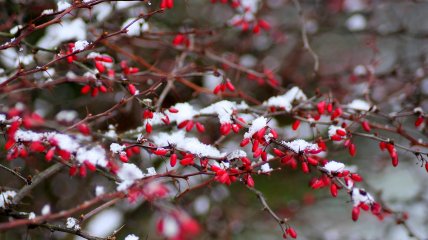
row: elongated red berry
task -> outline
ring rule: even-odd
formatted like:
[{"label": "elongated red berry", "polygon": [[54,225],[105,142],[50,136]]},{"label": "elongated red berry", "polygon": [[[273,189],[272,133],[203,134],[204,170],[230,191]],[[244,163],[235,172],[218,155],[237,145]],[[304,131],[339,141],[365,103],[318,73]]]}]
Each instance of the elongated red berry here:
[{"label": "elongated red berry", "polygon": [[364,121],[361,123],[363,128],[366,132],[370,132],[371,130],[371,128],[369,122],[365,121]]},{"label": "elongated red berry", "polygon": [[301,167],[302,167],[302,171],[305,173],[309,173],[309,167],[307,162],[302,162]]},{"label": "elongated red berry", "polygon": [[297,239],[297,234],[295,230],[291,227],[290,227],[286,230],[287,232],[290,236],[291,237],[295,239],[296,237]]},{"label": "elongated red berry", "polygon": [[147,133],[151,133],[153,128],[152,129],[152,125],[150,123],[146,123],[146,125],[145,129]]},{"label": "elongated red berry", "polygon": [[197,131],[201,133],[205,132],[205,128],[203,124],[199,122],[196,122],[196,127]]},{"label": "elongated red berry", "polygon": [[187,124],[188,124],[189,120],[185,120],[183,121],[180,123],[179,123],[177,127],[180,129],[184,128]]},{"label": "elongated red berry", "polygon": [[234,92],[235,90],[235,88],[233,84],[228,80],[227,82],[226,80],[226,86],[230,91]]},{"label": "elongated red berry", "polygon": [[251,175],[247,175],[247,177],[246,182],[249,187],[254,187],[255,184],[253,179]]},{"label": "elongated red berry", "polygon": [[55,147],[51,148],[50,148],[46,154],[45,157],[46,161],[49,162],[51,161],[54,155],[55,151]]},{"label": "elongated red berry", "polygon": [[355,156],[356,152],[356,148],[355,144],[351,143],[348,148],[349,149],[349,153],[351,156]]},{"label": "elongated red berry", "polygon": [[318,103],[317,106],[317,110],[320,115],[322,115],[324,113],[325,109],[325,101],[322,101]]},{"label": "elongated red berry", "polygon": [[335,183],[332,183],[330,186],[330,192],[333,197],[337,197],[338,193],[337,186]]},{"label": "elongated red berry", "polygon": [[194,122],[191,120],[190,119],[186,126],[186,128],[185,128],[187,132],[190,132],[192,129],[194,125]]},{"label": "elongated red berry", "polygon": [[171,155],[170,158],[170,166],[173,167],[176,165],[177,161],[177,156],[175,153]]},{"label": "elongated red berry", "polygon": [[300,120],[296,119],[298,120],[294,120],[296,121],[292,124],[292,128],[294,131],[298,129],[300,125]]},{"label": "elongated red berry", "polygon": [[95,61],[95,66],[100,73],[106,72],[104,71],[106,70],[104,65],[103,63],[99,61]]},{"label": "elongated red berry", "polygon": [[358,206],[354,206],[356,207],[353,207],[352,212],[352,219],[353,221],[357,221],[359,217],[360,211],[360,210]]},{"label": "elongated red berry", "polygon": [[231,124],[229,123],[223,123],[220,127],[220,132],[222,135],[226,135],[230,132],[231,128]]},{"label": "elongated red berry", "polygon": [[96,166],[92,163],[88,161],[84,161],[85,166],[91,171],[95,171],[96,170]]},{"label": "elongated red berry", "polygon": [[424,117],[423,116],[419,116],[416,120],[414,125],[416,126],[414,127],[419,127],[423,122],[424,121]]},{"label": "elongated red berry", "polygon": [[245,138],[240,142],[240,146],[243,147],[247,145],[250,141],[250,138]]},{"label": "elongated red berry", "polygon": [[88,94],[91,90],[91,86],[90,85],[86,85],[82,87],[81,92],[83,94]]},{"label": "elongated red berry", "polygon": [[136,89],[135,85],[131,84],[129,84],[128,87],[128,91],[129,91],[131,95],[135,95],[136,91]]}]

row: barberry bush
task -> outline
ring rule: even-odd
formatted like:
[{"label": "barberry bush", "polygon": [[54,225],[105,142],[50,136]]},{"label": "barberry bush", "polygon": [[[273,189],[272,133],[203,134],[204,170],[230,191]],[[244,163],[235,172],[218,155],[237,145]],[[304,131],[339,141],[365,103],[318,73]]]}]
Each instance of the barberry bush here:
[{"label": "barberry bush", "polygon": [[425,189],[428,153],[426,118],[428,86],[426,58],[427,4],[383,1],[346,0],[310,1],[288,0],[196,0],[124,1],[92,0],[24,1],[0,1],[0,157],[0,239],[7,239],[191,239],[267,238],[284,239],[421,239],[428,236],[425,226],[427,206]]}]

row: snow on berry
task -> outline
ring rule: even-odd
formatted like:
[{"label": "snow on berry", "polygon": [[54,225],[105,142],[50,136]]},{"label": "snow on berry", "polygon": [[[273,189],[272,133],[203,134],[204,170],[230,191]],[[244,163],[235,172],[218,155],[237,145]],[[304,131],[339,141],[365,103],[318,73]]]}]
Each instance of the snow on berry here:
[{"label": "snow on berry", "polygon": [[231,160],[240,158],[248,156],[247,155],[245,151],[237,149],[239,150],[236,150],[232,152],[227,155],[227,160]]},{"label": "snow on berry", "polygon": [[353,188],[351,194],[351,196],[353,203],[354,206],[358,206],[361,204],[371,205],[372,204],[375,202],[373,197],[368,193],[365,190],[357,188]]},{"label": "snow on berry", "polygon": [[6,115],[4,114],[0,114],[0,123],[4,123],[6,120]]},{"label": "snow on berry", "polygon": [[213,146],[205,144],[199,141],[199,139],[192,137],[185,137],[185,131],[180,131],[169,133],[160,133],[156,135],[152,136],[154,143],[158,146],[163,147],[173,145],[178,149],[182,151],[186,151],[200,157],[207,157],[222,158],[225,154],[221,153],[218,149]]},{"label": "snow on berry", "polygon": [[338,173],[342,172],[345,168],[345,165],[342,163],[334,161],[329,161],[324,167],[324,169],[328,171],[330,173]]},{"label": "snow on berry", "polygon": [[120,191],[126,190],[128,187],[132,185],[135,181],[142,178],[146,175],[134,164],[130,163],[124,163],[118,171],[117,174],[118,178],[123,181],[117,186],[117,190]]},{"label": "snow on berry", "polygon": [[125,145],[121,145],[117,143],[112,143],[110,146],[110,150],[112,153],[121,154],[126,148],[126,146]]},{"label": "snow on berry", "polygon": [[316,154],[320,152],[321,150],[318,146],[317,144],[310,143],[302,139],[298,139],[290,142],[282,141],[282,144],[286,146],[291,150],[296,153],[305,152],[305,153]]},{"label": "snow on berry", "polygon": [[267,126],[267,120],[265,117],[261,116],[252,121],[251,125],[248,131],[244,134],[244,138],[250,138],[257,132],[263,128]]},{"label": "snow on berry", "polygon": [[266,106],[273,107],[284,108],[284,110],[289,111],[291,110],[293,102],[296,101],[303,101],[307,100],[307,98],[300,88],[296,87],[293,87],[288,91],[284,94],[279,96],[275,96],[270,98],[262,104]]},{"label": "snow on berry", "polygon": [[261,171],[264,173],[268,173],[274,170],[270,167],[269,163],[263,163],[265,164],[261,165]]},{"label": "snow on berry", "polygon": [[106,158],[106,154],[104,149],[100,146],[96,146],[91,148],[86,148],[82,147],[77,150],[76,156],[76,160],[82,164],[87,161],[88,162],[94,165],[98,165],[102,167],[106,167],[108,162]]},{"label": "snow on berry", "polygon": [[80,40],[78,42],[77,40],[74,44],[74,47],[72,49],[73,52],[84,50],[89,44],[90,43],[85,40]]},{"label": "snow on berry", "polygon": [[338,126],[330,125],[328,129],[328,135],[330,139],[335,140],[340,140],[345,138],[346,136],[346,129],[343,128]]},{"label": "snow on berry", "polygon": [[238,104],[234,102],[224,100],[215,103],[205,108],[201,109],[199,113],[202,114],[215,114],[218,116],[220,124],[228,123],[232,123],[231,117],[234,111],[236,110],[247,109],[248,105],[244,102],[242,102]]}]

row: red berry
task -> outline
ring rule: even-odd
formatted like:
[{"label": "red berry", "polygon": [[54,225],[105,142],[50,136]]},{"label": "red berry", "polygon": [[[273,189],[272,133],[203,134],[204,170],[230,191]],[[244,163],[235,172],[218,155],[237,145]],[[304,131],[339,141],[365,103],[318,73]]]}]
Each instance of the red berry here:
[{"label": "red berry", "polygon": [[419,116],[415,122],[415,127],[419,127],[423,122],[424,121],[424,117],[423,116]]},{"label": "red berry", "polygon": [[330,192],[333,197],[337,197],[338,193],[337,186],[335,183],[332,183],[330,187]]},{"label": "red berry", "polygon": [[371,130],[370,124],[366,121],[364,121],[361,123],[363,128],[366,132],[370,132]]},{"label": "red berry", "polygon": [[201,133],[205,132],[205,128],[204,125],[199,122],[196,122],[196,127],[197,131]]},{"label": "red berry", "polygon": [[300,120],[294,120],[296,121],[292,124],[292,128],[294,131],[298,129],[300,125]]},{"label": "red berry", "polygon": [[135,95],[137,90],[136,91],[136,87],[132,84],[129,84],[128,86],[128,90],[131,95]]},{"label": "red berry", "polygon": [[352,219],[353,221],[357,221],[359,217],[360,211],[360,210],[358,206],[354,206],[356,207],[353,207],[352,212]]},{"label": "red berry", "polygon": [[322,101],[318,103],[317,106],[317,110],[320,115],[322,115],[324,113],[325,109],[325,101]]},{"label": "red berry", "polygon": [[177,160],[177,156],[175,153],[171,155],[170,158],[170,166],[173,167],[176,165]]},{"label": "red berry", "polygon": [[355,144],[351,143],[348,148],[349,149],[349,153],[351,156],[355,156],[356,152],[356,148]]},{"label": "red berry", "polygon": [[86,85],[82,87],[81,92],[83,94],[88,94],[91,90],[91,86],[90,85]]}]

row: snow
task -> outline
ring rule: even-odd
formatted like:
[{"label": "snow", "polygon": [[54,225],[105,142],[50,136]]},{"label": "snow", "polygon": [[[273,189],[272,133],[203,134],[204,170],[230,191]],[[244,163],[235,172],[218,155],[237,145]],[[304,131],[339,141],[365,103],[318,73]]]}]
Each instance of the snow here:
[{"label": "snow", "polygon": [[210,199],[206,196],[200,196],[194,201],[193,206],[194,210],[196,214],[201,215],[208,213],[210,206]]},{"label": "snow", "polygon": [[119,10],[126,9],[124,8],[129,8],[139,3],[139,1],[117,1],[116,5],[116,9]]},{"label": "snow", "polygon": [[269,163],[264,163],[266,164],[261,165],[261,171],[264,173],[268,173],[274,170],[270,167]]},{"label": "snow", "polygon": [[117,176],[123,181],[118,185],[117,189],[118,191],[122,191],[126,189],[130,186],[137,180],[142,178],[145,176],[141,170],[134,164],[130,163],[124,163],[119,170],[118,169]]},{"label": "snow", "polygon": [[149,24],[142,19],[140,19],[137,21],[133,23],[132,22],[136,20],[136,18],[129,18],[122,24],[121,29],[123,29],[130,24],[132,23],[132,25],[130,25],[127,29],[127,35],[132,36],[138,36],[143,32],[147,32],[149,29]]},{"label": "snow", "polygon": [[79,226],[78,221],[77,219],[73,217],[68,217],[70,218],[67,218],[66,226],[67,228],[76,230],[80,230],[80,224]]},{"label": "snow", "polygon": [[111,4],[107,3],[103,3],[93,6],[92,11],[92,13],[96,16],[96,20],[99,22],[101,22],[105,20],[112,12],[113,8]]},{"label": "snow", "polygon": [[18,32],[18,30],[22,29],[22,25],[18,25],[14,26],[13,28],[11,28],[9,32],[14,35]]},{"label": "snow", "polygon": [[114,139],[117,138],[117,134],[116,131],[115,126],[110,124],[108,127],[109,130],[103,134],[107,137],[112,138]]},{"label": "snow", "polygon": [[294,152],[296,153],[305,152],[312,153],[319,152],[320,150],[317,144],[310,143],[302,139],[298,139],[290,142],[282,141],[282,143]]},{"label": "snow", "polygon": [[275,96],[270,98],[266,101],[262,105],[283,108],[287,111],[290,111],[292,108],[292,103],[295,101],[303,101],[307,100],[307,98],[300,88],[296,87],[293,87],[288,91],[284,94],[279,96]]},{"label": "snow", "polygon": [[76,156],[76,160],[81,163],[83,163],[87,161],[95,165],[98,165],[102,167],[106,167],[108,162],[106,158],[106,154],[104,149],[100,146],[96,146],[91,148],[86,148],[82,147],[77,150]]},{"label": "snow", "polygon": [[72,6],[71,5],[71,4],[64,0],[61,0],[57,2],[57,11],[59,12],[64,10]]},{"label": "snow", "polygon": [[103,186],[96,186],[95,189],[95,195],[98,196],[103,195],[105,192],[105,190]]},{"label": "snow", "polygon": [[347,28],[351,31],[360,31],[365,29],[367,24],[367,20],[366,19],[363,15],[359,14],[356,14],[352,16],[346,21],[346,24]]},{"label": "snow", "polygon": [[[345,132],[346,132],[346,129],[343,128],[339,126],[331,125],[330,125],[328,129],[328,134],[329,138],[333,138],[331,137],[337,135],[337,130],[341,130]],[[341,136],[343,138],[347,136]]]},{"label": "snow", "polygon": [[43,215],[47,215],[51,213],[51,208],[49,204],[45,204],[41,210],[41,214]]},{"label": "snow", "polygon": [[121,145],[117,143],[112,143],[110,146],[110,151],[113,153],[119,154],[124,151],[126,147],[125,145]]},{"label": "snow", "polygon": [[39,40],[37,45],[40,47],[49,48],[53,48],[59,45],[60,43],[72,40],[82,40],[86,39],[87,33],[87,29],[86,24],[81,18],[77,18],[71,21],[64,19],[61,22],[61,24],[55,24],[50,26],[46,28],[46,32],[44,36]]},{"label": "snow", "polygon": [[90,43],[85,40],[79,40],[74,43],[75,44],[72,50],[73,52],[80,51],[84,50],[89,44]]},{"label": "snow", "polygon": [[59,112],[56,115],[55,119],[60,122],[65,122],[69,123],[75,120],[78,116],[78,115],[77,111],[73,110],[63,110]]},{"label": "snow", "polygon": [[124,240],[139,240],[139,236],[138,238],[137,236],[133,234],[130,234],[126,236]]},{"label": "snow", "polygon": [[204,75],[203,80],[203,86],[209,89],[213,89],[218,85],[222,83],[223,79],[224,72],[220,70],[217,72],[219,73],[218,76],[214,75],[214,73],[208,73]]},{"label": "snow", "polygon": [[147,172],[148,172],[146,176],[153,176],[157,174],[157,173],[154,167],[149,167],[148,169],[147,167]]},{"label": "snow", "polygon": [[2,123],[6,121],[6,115],[4,114],[0,114],[0,123]]},{"label": "snow", "polygon": [[33,141],[39,141],[42,139],[43,135],[44,134],[41,134],[34,132],[30,130],[27,131],[19,129],[15,134],[14,138],[16,142],[20,142],[20,141],[24,142]]},{"label": "snow", "polygon": [[250,138],[257,132],[263,128],[267,126],[267,120],[265,117],[261,116],[253,120],[253,121],[248,131],[244,134],[244,138]]},{"label": "snow", "polygon": [[30,220],[36,218],[36,216],[34,212],[30,212],[28,216],[28,220],[29,218]]},{"label": "snow", "polygon": [[90,218],[90,220],[85,227],[85,231],[89,233],[93,236],[102,237],[100,238],[106,239],[114,233],[118,229],[122,226],[124,219],[123,214],[119,209],[112,207],[114,208],[109,208],[102,211]]},{"label": "snow", "polygon": [[54,13],[54,10],[52,9],[47,9],[43,10],[44,11],[40,14],[43,15],[48,15]]},{"label": "snow", "polygon": [[10,191],[5,191],[0,193],[0,208],[6,208],[7,206],[13,202],[11,200],[15,197],[16,193],[15,191],[9,190]]},{"label": "snow", "polygon": [[56,133],[52,134],[51,135],[51,139],[54,139],[56,142],[58,146],[58,147],[71,153],[72,152],[74,152],[78,150],[80,146],[78,142],[68,135],[64,134]]},{"label": "snow", "polygon": [[367,70],[365,66],[362,65],[358,65],[354,68],[353,73],[358,76],[363,76],[367,74]]},{"label": "snow", "polygon": [[246,152],[245,152],[242,150],[238,150],[240,149],[236,150],[227,155],[227,160],[231,160],[236,159],[243,157],[246,157],[247,156]]},{"label": "snow", "polygon": [[357,188],[353,188],[352,191],[351,195],[354,205],[354,206],[358,206],[362,203],[369,205],[373,203],[374,203],[374,198],[368,193],[365,190]]},{"label": "snow", "polygon": [[172,217],[168,216],[164,218],[163,219],[163,227],[162,232],[165,237],[169,238],[173,238],[178,235],[179,231],[179,227],[177,221]]},{"label": "snow", "polygon": [[167,116],[169,116],[171,121],[175,121],[178,123],[180,123],[186,120],[190,120],[198,113],[193,107],[193,106],[188,103],[178,103],[173,107],[175,108],[179,111],[170,115]]},{"label": "snow", "polygon": [[235,102],[231,102],[226,100],[224,100],[213,104],[205,108],[201,109],[199,113],[202,114],[215,114],[218,116],[220,124],[228,123],[232,123],[232,121],[231,117],[233,113],[235,110],[246,109],[248,108],[248,106],[245,102],[241,102],[241,104],[236,104]]},{"label": "snow", "polygon": [[185,131],[181,130],[171,133],[160,133],[152,137],[154,142],[158,146],[164,146],[173,145],[181,151],[186,151],[191,153],[200,157],[205,157],[222,158],[224,155],[218,149],[213,146],[202,143],[196,138],[192,137],[185,137]]},{"label": "snow", "polygon": [[324,167],[325,169],[331,173],[337,173],[341,172],[345,169],[345,165],[342,163],[334,161],[329,161]]},{"label": "snow", "polygon": [[356,99],[347,105],[347,107],[358,111],[369,111],[371,106],[370,105],[369,103],[363,100],[359,99]]}]

